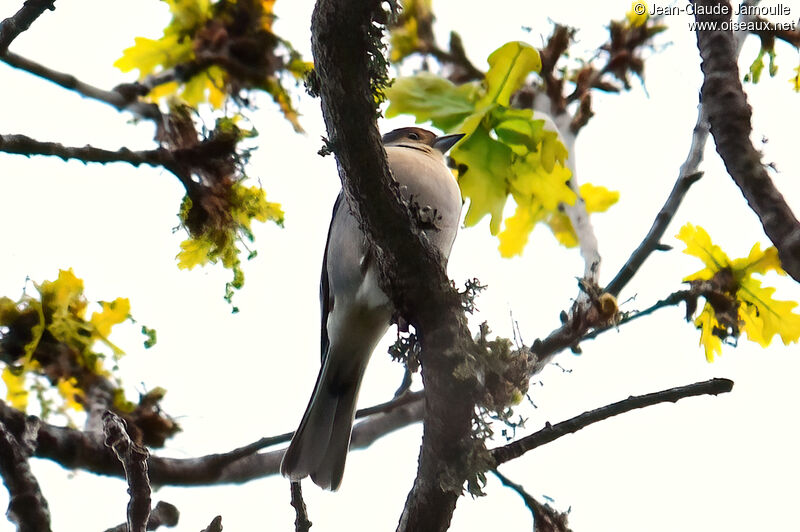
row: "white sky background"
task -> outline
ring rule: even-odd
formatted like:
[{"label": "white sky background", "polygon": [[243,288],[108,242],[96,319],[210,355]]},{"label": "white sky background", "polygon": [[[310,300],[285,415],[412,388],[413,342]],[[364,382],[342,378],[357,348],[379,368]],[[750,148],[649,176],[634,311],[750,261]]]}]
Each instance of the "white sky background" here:
[{"label": "white sky background", "polygon": [[[333,159],[316,156],[324,130],[317,102],[304,95],[298,99],[307,136],[295,135],[267,97],[253,120],[260,133],[249,174],[260,179],[270,200],[281,202],[287,214],[285,230],[269,224],[255,228],[258,258],[245,264],[246,286],[234,299],[241,312],[234,316],[221,296],[231,273],[218,266],[179,272],[174,258],[184,234],[171,232],[182,195],[180,183],[168,172],[119,164],[104,166],[0,154],[1,295],[18,298],[26,280],[55,279],[58,269],[71,267],[85,281],[89,301],[129,297],[136,320],[158,330],[158,346],[145,352],[136,326],[118,326],[113,335],[128,354],[122,372],[133,392],[163,385],[169,392],[162,405],[185,429],[157,454],[182,457],[226,451],[264,436],[294,429],[307,403],[319,365],[319,268],[332,204],[339,187]],[[779,344],[765,351],[745,340],[712,364],[706,363],[694,327],[682,321],[683,307],[664,310],[583,345],[584,355],[560,354],[555,360],[570,373],[552,365],[534,379],[530,393],[537,407],[519,409],[529,420],[523,434],[626,397],[715,377],[729,377],[736,383],[732,394],[690,399],[637,411],[590,427],[530,453],[501,469],[537,498],[550,497],[560,511],[572,507],[570,522],[575,531],[786,530],[795,526],[798,490],[798,347]],[[576,148],[578,179],[622,191],[620,203],[592,219],[604,259],[601,280],[607,283],[643,236],[669,192],[688,151],[701,77],[694,35],[688,29],[689,16],[673,16],[660,42],[672,42],[646,62],[647,92],[635,81],[631,93],[593,96],[596,115],[580,135]],[[475,276],[490,287],[478,300],[481,315],[499,335],[511,335],[509,312],[518,321],[525,342],[548,335],[577,292],[576,279],[584,269],[578,251],[558,247],[547,228],[536,229],[522,258],[500,259],[485,222],[459,233],[448,271],[457,284]],[[158,1],[60,2],[14,42],[11,50],[106,89],[130,78],[111,65],[136,36],[157,37],[167,21],[166,7]],[[663,241],[677,248],[651,257],[621,296],[624,310],[641,309],[681,287],[680,280],[701,267],[672,237],[687,220],[704,227],[730,257],[745,256],[754,242],[768,243],[758,221],[723,168],[710,141],[702,167],[706,176],[691,189]],[[128,116],[0,64],[0,134],[19,133],[76,146],[153,148],[151,124],[128,125]],[[304,492],[315,530],[393,530],[415,473],[422,426],[417,425],[384,438],[368,450],[351,454],[341,491],[331,495],[307,483]],[[605,42],[604,24],[628,11],[630,2],[535,3],[513,0],[475,3],[436,0],[437,35],[444,46],[450,28],[460,31],[472,62],[483,69],[489,52],[515,38],[540,46],[551,28],[546,18],[580,27],[575,55]],[[240,486],[158,490],[152,498],[176,504],[182,513],[178,530],[200,530],[220,513],[226,530],[292,530],[294,518],[286,480],[275,476]],[[797,155],[798,98],[787,81],[799,57],[789,46],[778,44],[778,77],[745,87],[754,110],[754,141],[780,172],[771,175],[796,213],[800,213],[800,166]],[[101,530],[124,521],[127,498],[125,481],[66,471],[48,461],[32,462],[52,511],[54,531]],[[490,475],[484,499],[461,498],[453,520],[452,530],[531,529],[530,515],[520,498]],[[364,407],[390,398],[403,372],[379,347],[367,374],[360,403]],[[276,31],[309,56],[310,3],[278,2]],[[781,299],[800,299],[795,283],[772,278]],[[749,38],[739,68],[746,69],[758,50],[757,39]],[[2,18],[16,12],[22,1],[1,0]],[[382,122],[383,131],[411,124],[410,116]],[[800,15],[800,2],[782,2],[793,9],[789,21]],[[7,505],[7,493],[0,490],[0,507]]]}]

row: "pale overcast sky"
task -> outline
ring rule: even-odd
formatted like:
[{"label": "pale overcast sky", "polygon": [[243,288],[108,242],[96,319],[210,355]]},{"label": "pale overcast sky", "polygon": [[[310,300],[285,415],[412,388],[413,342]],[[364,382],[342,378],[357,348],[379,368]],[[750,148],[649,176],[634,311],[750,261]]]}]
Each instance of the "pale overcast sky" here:
[{"label": "pale overcast sky", "polygon": [[[234,316],[221,297],[230,272],[214,267],[179,272],[174,258],[183,235],[172,232],[183,191],[168,171],[0,155],[0,216],[5,254],[0,265],[0,295],[19,297],[27,276],[36,281],[55,278],[59,268],[74,268],[92,301],[129,296],[136,319],[158,330],[158,346],[144,352],[136,326],[119,326],[116,342],[130,353],[121,363],[131,393],[160,385],[169,390],[163,406],[185,429],[157,454],[179,457],[226,451],[265,436],[294,429],[306,405],[318,369],[319,271],[331,207],[339,187],[333,159],[316,157],[324,131],[317,102],[297,91],[306,136],[294,134],[268,98],[258,98],[254,122],[261,133],[249,172],[286,211],[285,230],[269,224],[255,228],[258,258],[245,264],[246,286],[234,299],[241,312]],[[501,468],[536,497],[564,511],[571,507],[570,524],[575,532],[630,531],[788,530],[795,525],[800,435],[796,418],[800,349],[779,344],[764,351],[745,340],[708,365],[693,327],[682,320],[683,308],[670,308],[584,344],[582,356],[564,353],[531,383],[533,403],[519,409],[529,419],[524,434],[622,398],[715,377],[730,377],[736,383],[732,394],[683,400],[627,414],[565,437]],[[607,283],[644,235],[671,188],[689,148],[701,78],[698,55],[688,16],[671,16],[659,51],[646,61],[646,90],[635,80],[631,93],[593,96],[596,115],[580,135],[575,151],[579,180],[622,191],[619,204],[592,219],[604,261],[600,280]],[[449,275],[459,284],[475,276],[490,287],[479,299],[475,323],[487,319],[495,333],[510,337],[512,315],[527,343],[550,333],[575,296],[583,264],[578,252],[557,246],[547,228],[536,229],[522,258],[501,259],[485,222],[461,232],[451,256]],[[12,45],[12,50],[106,89],[131,78],[111,66],[135,36],[158,37],[167,20],[165,5],[154,0],[59,2]],[[681,287],[681,279],[702,267],[673,236],[687,220],[704,227],[731,257],[745,256],[754,242],[769,243],[710,144],[702,168],[706,176],[691,190],[663,240],[676,249],[653,256],[621,295],[622,310],[642,309]],[[553,20],[579,27],[575,58],[603,43],[608,19],[624,17],[630,2],[435,1],[438,37],[444,45],[450,28],[459,30],[473,63],[484,69],[488,53],[511,39],[541,46]],[[394,530],[415,473],[421,432],[419,425],[397,432],[349,458],[342,490],[331,495],[308,483],[304,490],[314,530]],[[0,64],[2,134],[20,133],[73,145],[142,149],[153,147],[151,124],[127,125],[128,116]],[[200,530],[220,513],[226,530],[292,530],[294,518],[286,480],[275,476],[240,486],[158,490],[152,498],[176,504],[182,513],[178,530]],[[745,87],[754,110],[754,141],[779,171],[771,175],[796,212],[800,214],[800,162],[797,156],[798,97],[787,81],[798,62],[797,51],[778,45],[778,77]],[[124,481],[65,471],[49,462],[34,460],[33,465],[52,510],[54,531],[102,530],[124,521],[127,498]],[[489,529],[530,530],[530,515],[518,496],[489,475],[486,498],[461,498],[451,528],[457,532]],[[360,402],[364,406],[387,400],[400,382],[403,369],[378,348],[367,374]],[[310,57],[308,41],[312,2],[278,1],[276,31]],[[780,288],[778,298],[800,300],[797,284],[769,276]],[[759,48],[752,37],[744,48],[739,68],[747,68]],[[410,117],[380,122],[384,131],[412,123]],[[23,2],[4,0],[2,18],[14,12]],[[800,5],[790,1],[792,21],[797,19]],[[0,508],[7,504],[7,492],[1,491]]]}]

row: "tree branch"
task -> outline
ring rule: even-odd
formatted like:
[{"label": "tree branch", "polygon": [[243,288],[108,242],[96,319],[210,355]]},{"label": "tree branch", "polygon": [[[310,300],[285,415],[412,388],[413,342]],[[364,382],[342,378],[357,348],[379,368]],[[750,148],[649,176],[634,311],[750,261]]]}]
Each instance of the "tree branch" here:
[{"label": "tree branch", "polygon": [[108,411],[103,416],[105,440],[105,445],[111,448],[118,459],[122,463],[129,488],[130,499],[127,511],[127,522],[128,532],[146,532],[151,509],[151,491],[149,481],[147,461],[149,454],[146,449],[132,442],[126,431],[124,421],[112,412]]},{"label": "tree branch", "polygon": [[782,26],[778,26],[767,20],[761,17],[755,17],[757,29],[752,32],[760,38],[764,44],[771,39],[773,43],[775,39],[782,40],[796,48],[800,48],[800,29],[791,30]]},{"label": "tree branch", "polygon": [[611,329],[617,328],[624,324],[653,313],[657,310],[670,306],[674,306],[691,298],[697,296],[690,293],[692,292],[683,290],[675,292],[645,309],[637,312],[631,312],[626,314],[618,321],[611,325],[594,329],[581,337],[579,341],[583,341],[593,339],[605,332]]},{"label": "tree branch", "polygon": [[[150,513],[147,525],[147,530],[157,530],[160,526],[172,527],[177,526],[179,519],[179,510],[173,505],[160,500]],[[123,523],[107,530],[104,532],[128,532],[128,523]]]},{"label": "tree branch", "polygon": [[541,504],[525,490],[523,486],[512,481],[495,468],[491,471],[504,485],[512,489],[519,494],[531,512],[534,523],[533,532],[571,532],[567,524],[568,514],[558,512],[546,504]]},{"label": "tree branch", "polygon": [[[650,230],[641,243],[605,290],[609,294],[616,296],[635,274],[652,251],[659,248],[659,241],[690,185],[696,180],[709,131],[708,119],[705,107],[702,102],[698,106],[698,117],[693,132],[689,154],[679,170],[679,178],[665,204],[657,215]],[[534,374],[542,370],[556,353],[568,347],[577,350],[580,341],[592,338],[612,327],[604,323],[601,327],[587,318],[586,308],[573,304],[572,312],[564,318],[562,326],[552,332],[543,340],[537,340],[532,347],[537,356],[537,361],[533,369]],[[737,31],[734,51],[737,58],[748,34],[746,31]],[[745,5],[752,6],[758,4],[758,0],[746,0]],[[615,324],[617,325],[645,314],[640,313]],[[749,15],[740,15],[739,21],[749,20]],[[591,328],[597,328],[592,333],[586,334]]]},{"label": "tree branch", "polygon": [[[9,494],[9,506],[7,512],[8,518],[17,525],[17,532],[50,532],[50,515],[47,502],[41,491],[37,480],[29,467],[28,456],[19,440],[20,436],[15,436],[0,420],[0,472]],[[22,424],[37,423],[33,420],[25,420]],[[23,428],[23,434],[27,431]]]},{"label": "tree branch", "polygon": [[142,94],[135,84],[124,84],[110,91],[98,88],[82,81],[72,75],[54,70],[17,54],[8,51],[4,54],[0,54],[0,60],[11,66],[28,72],[60,86],[66,89],[74,91],[84,97],[96,100],[109,105],[121,111],[126,110],[139,117],[160,122],[161,114],[156,104],[143,102],[138,99]]},{"label": "tree branch", "polygon": [[0,55],[4,54],[11,43],[18,35],[27,30],[34,21],[46,10],[55,10],[54,0],[25,0],[22,8],[14,15],[0,22]]},{"label": "tree branch", "polygon": [[728,379],[716,378],[710,380],[639,396],[632,396],[627,399],[584,413],[569,420],[553,425],[548,424],[539,431],[514,442],[490,451],[497,465],[516,459],[531,450],[551,442],[565,435],[576,432],[589,425],[629,411],[665,402],[676,402],[683,398],[701,395],[714,395],[731,392],[734,382]]},{"label": "tree branch", "polygon": [[222,532],[223,529],[222,524],[222,520],[221,516],[216,516],[209,525],[209,526],[205,528],[202,532]]},{"label": "tree branch", "polygon": [[308,532],[312,525],[312,523],[308,518],[306,506],[302,496],[301,486],[300,481],[290,481],[291,499],[291,505],[295,510],[296,514],[295,525],[296,532]]},{"label": "tree branch", "polygon": [[195,185],[186,169],[187,163],[203,152],[199,149],[204,145],[189,149],[172,151],[162,148],[153,150],[133,151],[125,147],[114,151],[97,148],[92,146],[74,147],[65,146],[59,143],[39,141],[23,135],[0,135],[0,152],[27,156],[36,155],[54,156],[66,161],[72,159],[87,163],[93,162],[103,164],[119,162],[127,163],[137,167],[141,165],[148,165],[154,167],[162,167],[169,171],[177,177],[188,191],[192,190]]},{"label": "tree branch", "polygon": [[401,199],[397,185],[391,177],[376,125],[375,97],[371,89],[373,82],[378,92],[387,80],[376,19],[381,18],[381,2],[357,0],[318,0],[312,18],[312,48],[323,114],[332,148],[336,155],[345,196],[375,251],[381,271],[381,285],[392,301],[396,310],[417,330],[423,346],[422,376],[426,394],[423,440],[417,476],[400,520],[398,530],[444,530],[448,527],[464,482],[470,473],[470,466],[465,462],[481,444],[472,438],[471,425],[474,408],[475,375],[454,379],[455,369],[464,362],[473,345],[459,297],[446,275],[440,257],[427,240],[422,240],[417,222]]},{"label": "tree branch", "polygon": [[[150,455],[147,461],[150,480],[153,485],[194,486],[201,485],[238,484],[277,474],[284,449],[256,454],[258,450],[270,445],[288,441],[293,433],[289,433],[270,438],[264,438],[251,444],[226,453],[220,453],[185,459],[166,458]],[[82,469],[92,473],[124,478],[124,470],[120,462],[104,444],[97,434],[53,425],[41,422],[37,425],[33,424],[34,417],[26,418],[25,414],[0,401],[0,420],[17,439],[30,439],[36,457],[51,460],[68,469]],[[405,397],[384,404],[379,412],[373,407],[361,411],[373,411],[369,417],[354,427],[350,450],[366,448],[379,438],[399,429],[422,420],[424,411],[424,398],[418,393],[412,400]]]},{"label": "tree branch", "polygon": [[0,135],[0,152],[28,156],[36,155],[55,156],[65,161],[73,159],[86,163],[93,162],[103,164],[117,162],[124,162],[137,167],[143,164],[155,167],[164,167],[169,169],[177,164],[168,150],[162,149],[139,151],[133,151],[124,147],[114,151],[89,146],[79,147],[69,147],[58,143],[39,141],[24,135],[14,134],[10,135]]},{"label": "tree branch", "polygon": [[[660,241],[689,188],[703,176],[702,172],[697,172],[690,174],[681,174],[675,184],[664,205],[658,213],[649,231],[643,240],[604,291],[617,297],[623,287],[630,281],[651,253],[661,246]],[[705,143],[705,138],[708,133],[707,124],[698,123],[695,127],[690,155],[690,159],[696,148],[701,149]]]},{"label": "tree branch", "polygon": [[[733,36],[730,31],[701,29],[698,24],[697,40],[704,80],[701,92],[703,103],[708,113],[711,133],[714,138],[717,150],[725,165],[728,172],[742,192],[752,210],[758,215],[765,232],[777,249],[784,270],[800,283],[800,224],[783,197],[772,182],[761,161],[760,155],[750,140],[752,111],[746,100],[739,77]],[[720,6],[726,6],[728,14],[712,15],[696,15],[695,19],[705,27],[705,23],[716,23],[718,28],[730,22],[731,7],[727,1],[699,0],[696,5],[704,7],[706,12],[710,13]]]}]

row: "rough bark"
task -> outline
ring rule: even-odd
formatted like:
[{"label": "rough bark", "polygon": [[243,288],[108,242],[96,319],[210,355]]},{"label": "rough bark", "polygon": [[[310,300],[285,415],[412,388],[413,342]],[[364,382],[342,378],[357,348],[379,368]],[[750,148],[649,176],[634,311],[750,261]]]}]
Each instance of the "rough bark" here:
[{"label": "rough bark", "polygon": [[729,2],[714,0],[696,0],[697,11],[705,13],[720,12],[716,14],[695,15],[698,23],[716,23],[716,29],[702,29],[698,26],[697,41],[702,59],[701,67],[704,77],[701,93],[702,101],[708,116],[711,133],[715,141],[717,151],[724,163],[728,172],[742,192],[752,210],[758,215],[765,232],[777,249],[784,270],[800,283],[800,224],[783,197],[774,185],[761,161],[760,155],[750,140],[752,112],[743,90],[736,61],[736,42],[730,29],[721,29],[730,26],[732,9]]},{"label": "rough bark", "polygon": [[396,184],[391,176],[376,124],[375,98],[370,86],[377,68],[384,68],[377,43],[375,20],[383,16],[379,2],[358,0],[318,0],[312,19],[312,47],[321,102],[331,148],[337,156],[340,177],[349,203],[373,245],[381,266],[383,287],[398,311],[417,330],[423,346],[422,374],[426,395],[423,436],[418,473],[401,518],[398,530],[447,530],[469,468],[463,463],[472,450],[471,423],[474,408],[470,382],[453,377],[455,368],[461,364],[472,343],[458,295],[445,274],[441,258],[421,234],[417,222],[400,198]]}]

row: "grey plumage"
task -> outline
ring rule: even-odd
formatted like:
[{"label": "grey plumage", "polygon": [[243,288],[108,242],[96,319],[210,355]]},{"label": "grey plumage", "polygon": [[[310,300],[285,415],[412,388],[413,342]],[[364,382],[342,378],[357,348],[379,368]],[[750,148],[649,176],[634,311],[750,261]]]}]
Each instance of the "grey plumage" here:
[{"label": "grey plumage", "polygon": [[[335,203],[323,260],[320,293],[322,316],[321,339],[322,365],[310,402],[281,464],[281,474],[294,480],[310,476],[321,488],[337,490],[341,482],[348,449],[358,394],[364,372],[372,352],[389,327],[393,312],[391,303],[378,284],[378,273],[372,261],[366,239],[341,192]],[[461,195],[454,177],[444,163],[443,154],[464,135],[438,136],[424,129],[412,127],[395,130],[383,136],[390,168],[401,187],[402,194],[423,208],[428,207],[436,211],[435,229],[426,230],[426,235],[446,259],[449,255],[460,221]]]}]

